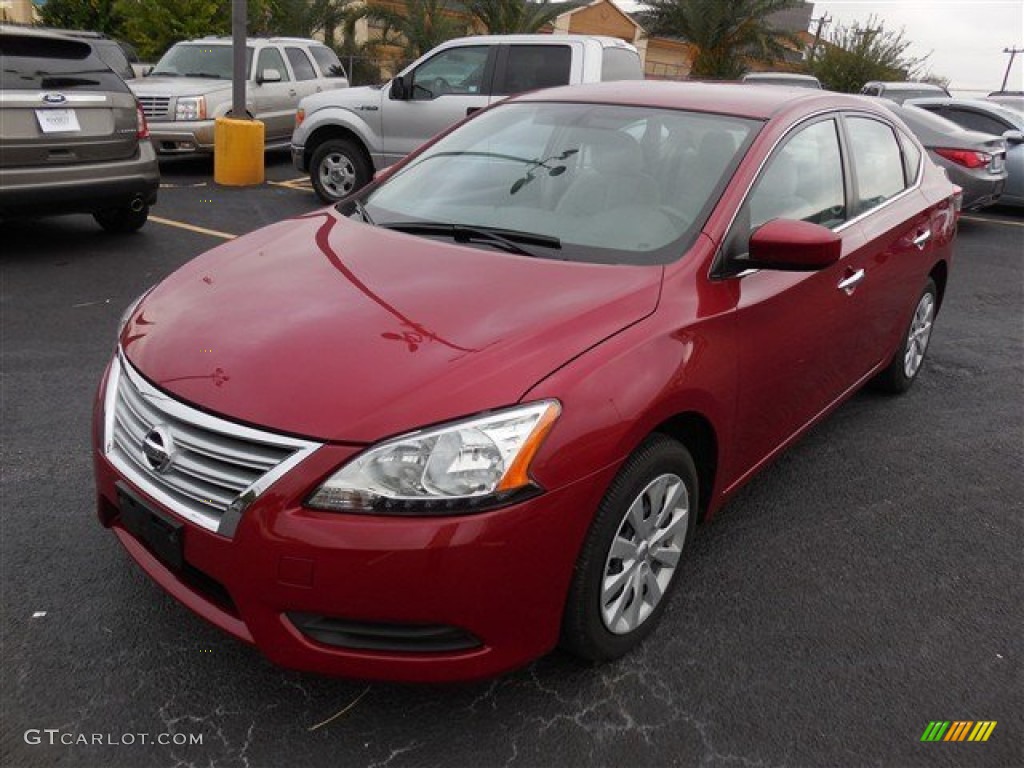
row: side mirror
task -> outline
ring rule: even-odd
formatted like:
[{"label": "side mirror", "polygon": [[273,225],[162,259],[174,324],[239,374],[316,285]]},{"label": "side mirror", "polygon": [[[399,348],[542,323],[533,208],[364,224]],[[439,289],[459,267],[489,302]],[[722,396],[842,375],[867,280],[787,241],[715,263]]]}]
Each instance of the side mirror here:
[{"label": "side mirror", "polygon": [[1007,130],[1002,135],[1005,140],[1010,144],[1019,144],[1024,143],[1024,131],[1016,130]]},{"label": "side mirror", "polygon": [[142,73],[142,77],[149,77],[155,69],[155,65],[148,65],[143,68]]},{"label": "side mirror", "polygon": [[819,225],[797,220],[776,219],[766,223],[757,229],[750,238],[748,258],[742,263],[752,268],[787,271],[816,271],[836,263],[841,255],[841,239],[836,233]]},{"label": "side mirror", "polygon": [[282,76],[279,70],[272,68],[261,70],[257,79],[257,83],[261,84],[266,83],[276,83],[282,81]]},{"label": "side mirror", "polygon": [[391,85],[389,91],[389,97],[393,100],[408,100],[408,91],[405,80],[402,76],[397,76],[391,81]]}]

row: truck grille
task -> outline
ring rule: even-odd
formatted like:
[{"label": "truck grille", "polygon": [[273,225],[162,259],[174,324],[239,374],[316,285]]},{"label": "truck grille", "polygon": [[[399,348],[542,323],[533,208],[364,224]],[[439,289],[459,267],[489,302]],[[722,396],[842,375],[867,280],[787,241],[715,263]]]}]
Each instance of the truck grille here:
[{"label": "truck grille", "polygon": [[119,354],[112,366],[106,401],[104,446],[107,457],[134,485],[182,517],[202,527],[231,537],[243,509],[272,483],[317,448],[320,444],[257,430],[215,417],[185,405],[147,383]]},{"label": "truck grille", "polygon": [[137,98],[147,119],[156,119],[168,117],[169,112],[170,96],[138,96]]}]

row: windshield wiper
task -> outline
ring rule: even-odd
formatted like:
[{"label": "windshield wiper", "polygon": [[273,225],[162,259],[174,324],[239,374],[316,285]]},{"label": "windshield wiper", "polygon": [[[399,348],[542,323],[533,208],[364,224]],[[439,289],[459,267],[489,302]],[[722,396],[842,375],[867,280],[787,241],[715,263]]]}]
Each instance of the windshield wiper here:
[{"label": "windshield wiper", "polygon": [[210,79],[229,79],[227,78],[215,73],[199,72],[190,72],[183,75],[186,77],[209,78]]},{"label": "windshield wiper", "polygon": [[469,225],[434,222],[397,222],[377,225],[384,228],[409,234],[432,236],[448,236],[460,243],[469,243],[475,241],[483,241],[497,246],[509,252],[534,257],[542,257],[539,253],[523,246],[532,245],[553,249],[561,249],[561,243],[558,238],[542,234]]},{"label": "windshield wiper", "polygon": [[174,71],[169,71],[155,70],[150,73],[150,76],[182,76],[181,73]]}]

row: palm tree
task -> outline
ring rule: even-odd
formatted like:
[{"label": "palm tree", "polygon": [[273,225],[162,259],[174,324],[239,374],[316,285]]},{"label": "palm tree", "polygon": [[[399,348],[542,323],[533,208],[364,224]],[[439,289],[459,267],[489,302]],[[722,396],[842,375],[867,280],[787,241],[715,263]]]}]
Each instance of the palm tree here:
[{"label": "palm tree", "polygon": [[785,49],[782,42],[787,41],[796,46],[800,43],[793,35],[773,26],[768,19],[774,13],[802,5],[803,0],[649,0],[650,8],[642,19],[650,34],[677,37],[689,43],[695,50],[691,71],[692,77],[711,79],[737,79],[747,70],[743,58],[771,61],[779,59]]},{"label": "palm tree", "polygon": [[548,0],[468,0],[463,4],[467,11],[484,26],[488,34],[534,33],[551,22],[558,16],[576,7],[574,3],[553,3]]},{"label": "palm tree", "polygon": [[466,22],[450,15],[451,7],[449,0],[407,0],[404,10],[400,12],[390,7],[370,4],[363,9],[360,15],[381,22],[385,28],[380,45],[395,41],[402,45],[405,57],[411,59],[416,58],[445,41],[466,34]]}]

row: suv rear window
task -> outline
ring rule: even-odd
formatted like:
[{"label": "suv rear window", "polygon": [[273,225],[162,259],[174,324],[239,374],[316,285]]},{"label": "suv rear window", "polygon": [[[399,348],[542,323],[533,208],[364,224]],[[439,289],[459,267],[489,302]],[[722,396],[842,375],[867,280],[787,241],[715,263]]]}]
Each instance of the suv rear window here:
[{"label": "suv rear window", "polygon": [[605,47],[603,53],[601,81],[634,80],[642,79],[643,75],[639,57],[635,52],[625,48]]},{"label": "suv rear window", "polygon": [[94,52],[88,43],[78,41],[26,35],[0,35],[0,56],[3,60],[0,88],[4,90],[47,89],[73,90],[77,89],[128,92],[128,88],[120,77],[109,68]]}]

